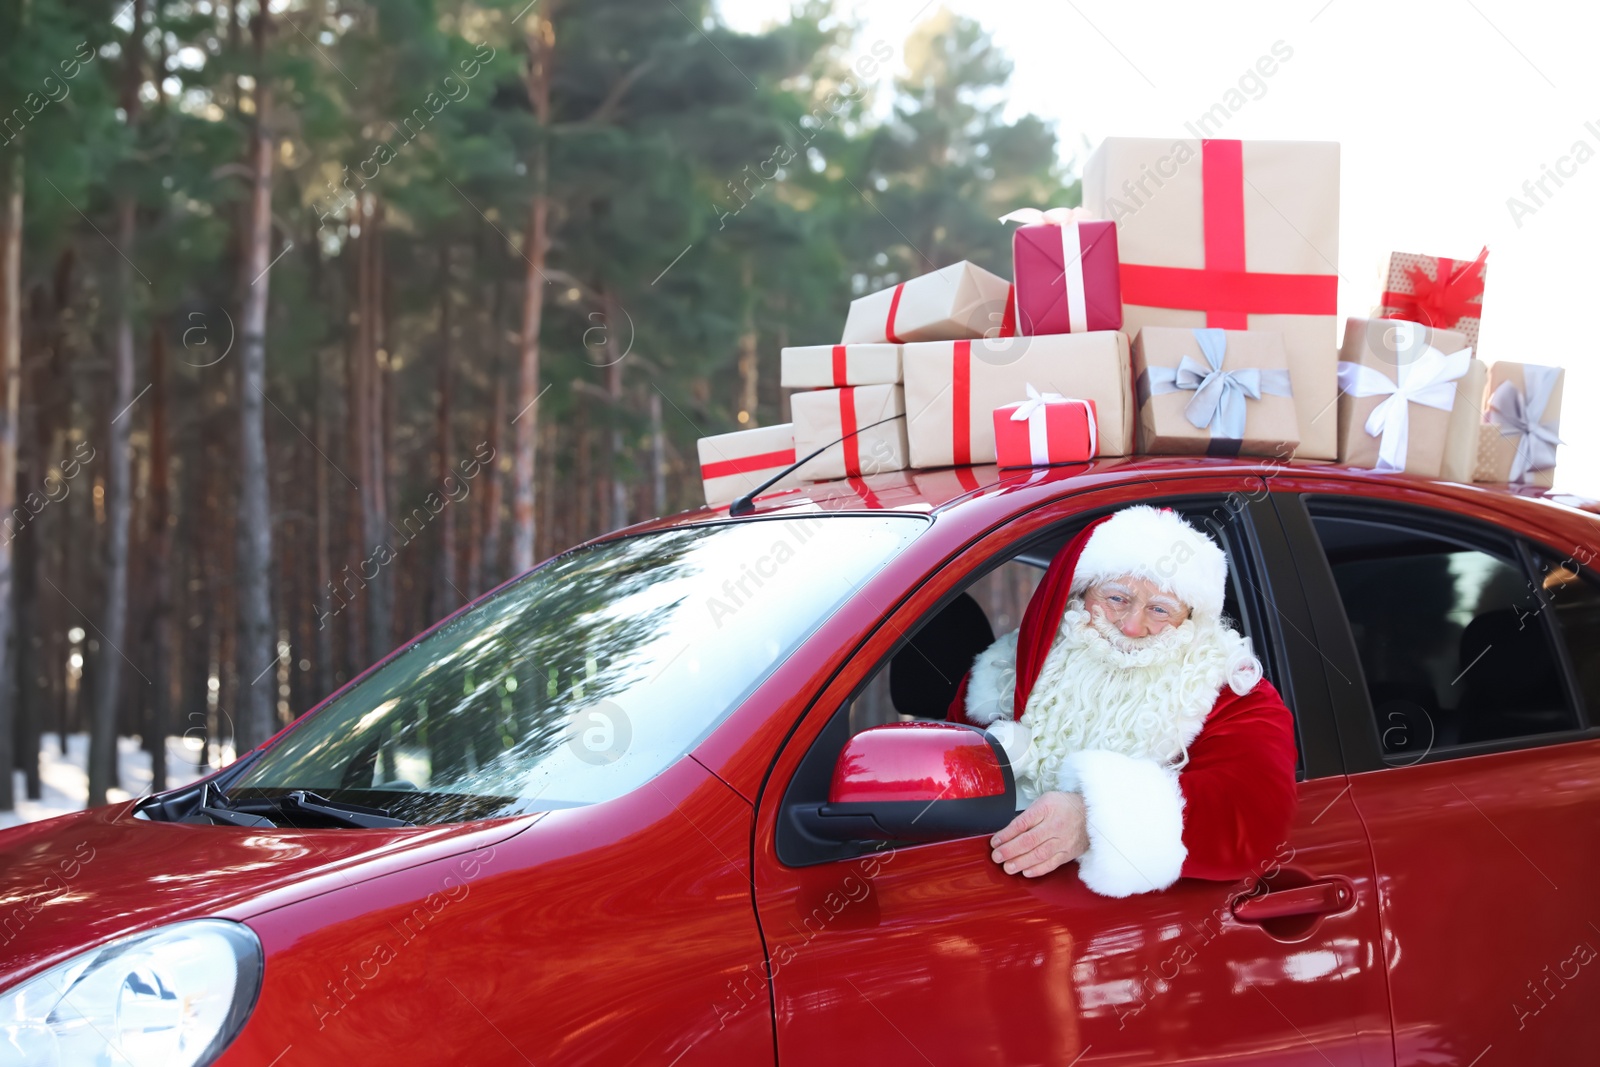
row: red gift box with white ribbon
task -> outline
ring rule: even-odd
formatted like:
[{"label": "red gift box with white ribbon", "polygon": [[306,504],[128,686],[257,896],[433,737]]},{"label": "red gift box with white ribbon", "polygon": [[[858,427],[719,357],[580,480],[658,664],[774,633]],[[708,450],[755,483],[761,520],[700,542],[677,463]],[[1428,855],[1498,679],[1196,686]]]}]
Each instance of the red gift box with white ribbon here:
[{"label": "red gift box with white ribbon", "polygon": [[[797,461],[793,424],[786,423],[701,438],[696,442],[707,504],[712,505],[727,503],[752,490]],[[793,471],[770,488],[769,492],[804,484],[806,478]]]},{"label": "red gift box with white ribbon", "polygon": [[1040,393],[1029,383],[1026,401],[999,406],[994,410],[993,419],[997,463],[1001,468],[1038,467],[1090,461],[1098,451],[1098,422],[1094,400],[1065,397],[1057,393]]},{"label": "red gift box with white ribbon", "polygon": [[1083,208],[1053,208],[1046,211],[1019,208],[999,220],[1023,223],[1013,238],[1014,302],[1013,317],[1018,335],[1044,335],[1119,329],[1123,323],[1116,224],[1097,220]]},{"label": "red gift box with white ribbon", "polygon": [[817,481],[876,474],[906,468],[908,455],[903,390],[895,384],[797,392],[790,397],[796,452],[800,459],[820,449],[826,449],[799,469],[801,478]]}]

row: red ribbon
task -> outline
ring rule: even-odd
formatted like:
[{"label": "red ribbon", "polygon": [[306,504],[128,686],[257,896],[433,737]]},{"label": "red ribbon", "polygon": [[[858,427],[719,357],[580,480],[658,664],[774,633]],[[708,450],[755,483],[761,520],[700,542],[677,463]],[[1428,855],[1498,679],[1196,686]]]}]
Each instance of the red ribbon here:
[{"label": "red ribbon", "polygon": [[702,465],[701,470],[702,478],[707,481],[732,475],[754,473],[772,470],[795,463],[796,455],[794,448],[782,450],[725,460]]},{"label": "red ribbon", "polygon": [[1474,261],[1458,268],[1454,259],[1438,257],[1435,275],[1431,278],[1423,267],[1415,266],[1405,269],[1414,291],[1409,294],[1391,290],[1384,291],[1381,298],[1384,307],[1394,309],[1392,317],[1415,321],[1434,328],[1452,328],[1464,318],[1479,317],[1485,285],[1484,269],[1488,251],[1485,246]]},{"label": "red ribbon", "polygon": [[971,340],[961,340],[953,342],[952,389],[952,403],[953,463],[958,466],[971,464]]},{"label": "red ribbon", "polygon": [[832,386],[842,386],[848,384],[847,361],[846,345],[832,345]]},{"label": "red ribbon", "polygon": [[998,335],[1001,338],[1009,338],[1017,335],[1017,300],[1015,286],[1009,285],[1007,294],[1006,302]]},{"label": "red ribbon", "polygon": [[1241,141],[1202,139],[1205,268],[1195,269],[1121,263],[1120,274],[1123,304],[1205,311],[1209,328],[1247,329],[1249,314],[1335,315],[1337,304],[1337,275],[1285,274],[1248,271],[1245,257],[1244,184]]},{"label": "red ribbon", "polygon": [[839,392],[840,421],[843,440],[845,471],[847,475],[858,476],[862,473],[860,467],[859,437],[856,433],[857,423],[854,396],[855,388],[841,388]]},{"label": "red ribbon", "polygon": [[891,343],[899,344],[904,343],[896,334],[894,328],[895,319],[905,283],[896,285],[892,294],[891,301],[887,316],[885,330],[886,340]]}]

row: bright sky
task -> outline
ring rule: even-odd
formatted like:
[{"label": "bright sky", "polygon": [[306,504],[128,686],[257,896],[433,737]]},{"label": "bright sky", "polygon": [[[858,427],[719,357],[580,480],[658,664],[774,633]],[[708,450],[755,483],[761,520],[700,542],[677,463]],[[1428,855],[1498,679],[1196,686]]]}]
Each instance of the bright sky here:
[{"label": "bright sky", "polygon": [[[1014,63],[1011,112],[1034,112],[1054,122],[1065,152],[1082,154],[1106,135],[1185,137],[1184,126],[1214,105],[1280,40],[1294,53],[1219,132],[1229,138],[1335,140],[1342,144],[1340,316],[1368,314],[1377,296],[1383,259],[1392,250],[1471,259],[1485,243],[1491,249],[1481,356],[1567,368],[1557,487],[1600,498],[1600,422],[1589,411],[1600,394],[1600,345],[1581,330],[1581,309],[1592,306],[1600,293],[1600,70],[1592,46],[1600,37],[1600,5],[1567,0],[1536,4],[1506,0],[1232,0],[1202,3],[1186,0],[841,0],[865,25],[860,50],[881,38],[899,50],[913,20],[946,5],[982,23]],[[720,0],[724,17],[737,29],[754,30],[787,10],[786,0]],[[1546,180],[1537,204],[1522,187],[1545,176],[1547,167],[1570,175]],[[1534,210],[1515,220],[1506,202],[1513,196]]]}]

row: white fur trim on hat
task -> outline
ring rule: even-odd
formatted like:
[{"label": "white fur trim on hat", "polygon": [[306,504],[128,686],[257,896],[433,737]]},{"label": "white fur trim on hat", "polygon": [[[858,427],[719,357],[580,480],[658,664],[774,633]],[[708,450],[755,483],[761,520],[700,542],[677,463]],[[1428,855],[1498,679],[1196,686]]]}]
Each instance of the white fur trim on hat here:
[{"label": "white fur trim on hat", "polygon": [[1209,537],[1172,511],[1141,504],[1118,512],[1092,531],[1074,570],[1071,589],[1075,594],[1097,583],[1126,576],[1147,579],[1184,602],[1195,614],[1217,619],[1222,614],[1227,580],[1227,561],[1223,550]]},{"label": "white fur trim on hat", "polygon": [[1086,887],[1097,894],[1118,898],[1166,888],[1178,879],[1188,852],[1182,840],[1184,800],[1176,772],[1152,760],[1135,758],[1104,750],[1085,750],[1070,755],[1063,764],[1055,788],[1078,792],[1084,797],[1089,848],[1079,859],[1079,875]]}]

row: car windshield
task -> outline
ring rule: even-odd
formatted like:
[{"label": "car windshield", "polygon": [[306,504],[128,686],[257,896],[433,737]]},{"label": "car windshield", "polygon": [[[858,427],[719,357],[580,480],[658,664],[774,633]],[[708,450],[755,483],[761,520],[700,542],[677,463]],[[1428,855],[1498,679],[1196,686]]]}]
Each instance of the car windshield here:
[{"label": "car windshield", "polygon": [[423,638],[346,691],[272,745],[227,791],[231,800],[281,797],[302,789],[332,801],[380,808],[411,823],[435,824],[596,803],[628,792],[663,771],[711,731],[858,588],[923,529],[926,520],[904,515],[827,516],[811,515],[679,528],[606,542],[560,556]]}]

